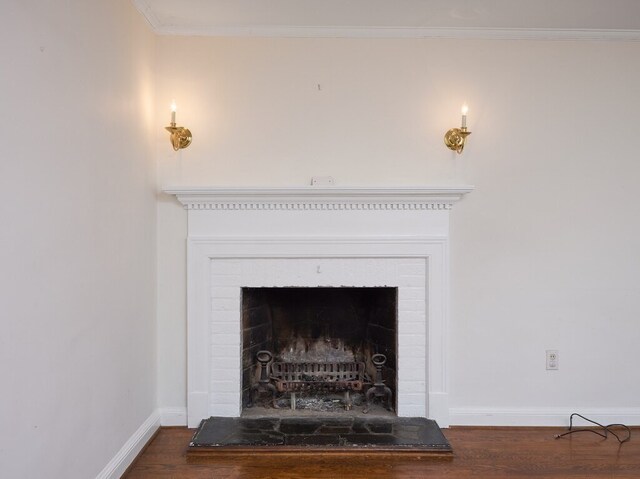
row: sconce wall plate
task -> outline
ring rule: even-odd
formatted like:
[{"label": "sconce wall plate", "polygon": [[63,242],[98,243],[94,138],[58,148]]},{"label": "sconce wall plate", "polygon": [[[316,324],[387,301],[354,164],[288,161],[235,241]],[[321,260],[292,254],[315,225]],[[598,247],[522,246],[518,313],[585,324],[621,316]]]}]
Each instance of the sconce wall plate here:
[{"label": "sconce wall plate", "polygon": [[471,134],[465,126],[461,128],[453,128],[449,130],[445,133],[444,140],[446,146],[450,149],[457,152],[459,154],[461,154],[463,150],[465,145],[466,137]]},{"label": "sconce wall plate", "polygon": [[192,140],[192,135],[189,129],[182,127],[178,127],[174,121],[167,127],[164,128],[170,132],[170,141],[175,152],[176,151],[186,148],[191,144]]}]

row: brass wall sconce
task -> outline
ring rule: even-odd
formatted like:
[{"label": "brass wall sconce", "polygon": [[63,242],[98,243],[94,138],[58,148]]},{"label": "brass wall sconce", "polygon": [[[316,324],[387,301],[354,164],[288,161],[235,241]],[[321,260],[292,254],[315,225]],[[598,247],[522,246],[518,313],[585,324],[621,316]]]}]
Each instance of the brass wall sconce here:
[{"label": "brass wall sconce", "polygon": [[466,124],[467,120],[468,107],[465,103],[462,107],[462,120],[460,128],[452,128],[445,133],[444,140],[445,144],[448,148],[461,154],[464,148],[466,139],[471,133],[467,128]]},{"label": "brass wall sconce", "polygon": [[192,143],[192,135],[189,129],[180,126],[176,126],[176,112],[177,108],[174,101],[171,106],[171,121],[170,126],[164,128],[170,132],[170,141],[175,152],[176,151],[186,148]]}]

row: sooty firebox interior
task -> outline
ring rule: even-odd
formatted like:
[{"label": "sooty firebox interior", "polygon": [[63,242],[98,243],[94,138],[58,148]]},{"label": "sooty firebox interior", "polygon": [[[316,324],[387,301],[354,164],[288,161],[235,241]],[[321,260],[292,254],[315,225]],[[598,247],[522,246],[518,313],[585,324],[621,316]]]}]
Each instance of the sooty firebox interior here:
[{"label": "sooty firebox interior", "polygon": [[[243,408],[281,410],[293,409],[323,412],[350,410],[352,405],[355,412],[368,410],[370,406],[395,411],[397,354],[397,288],[385,287],[289,287],[285,288],[242,288],[242,324],[243,330],[242,359],[243,363],[242,402]],[[263,363],[262,371],[257,356],[260,351],[268,351],[271,356],[262,355]],[[381,358],[387,358],[381,366]]]}]

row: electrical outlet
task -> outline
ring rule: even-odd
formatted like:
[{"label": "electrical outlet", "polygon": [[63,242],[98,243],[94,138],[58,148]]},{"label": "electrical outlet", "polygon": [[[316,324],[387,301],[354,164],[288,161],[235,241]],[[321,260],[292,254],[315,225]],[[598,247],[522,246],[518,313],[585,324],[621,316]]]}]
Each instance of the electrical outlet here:
[{"label": "electrical outlet", "polygon": [[546,353],[546,369],[549,370],[558,370],[559,368],[559,358],[558,351],[556,350],[547,350]]},{"label": "electrical outlet", "polygon": [[330,187],[334,186],[334,178],[330,176],[324,176],[322,177],[312,177],[311,185],[313,186],[320,187]]}]

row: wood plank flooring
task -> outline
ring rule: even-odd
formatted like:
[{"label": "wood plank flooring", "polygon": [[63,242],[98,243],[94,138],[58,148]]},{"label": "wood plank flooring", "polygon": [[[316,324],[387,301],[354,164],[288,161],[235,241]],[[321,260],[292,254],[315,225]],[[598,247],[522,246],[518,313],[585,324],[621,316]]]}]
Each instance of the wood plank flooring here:
[{"label": "wood plank flooring", "polygon": [[187,464],[186,449],[194,430],[183,428],[163,428],[123,477],[127,479],[181,479],[185,478],[202,479],[298,479],[386,479],[445,478],[449,479],[472,478],[640,478],[640,428],[634,428],[631,441],[621,445],[612,437],[606,440],[589,433],[576,434],[562,439],[554,439],[554,434],[565,431],[559,428],[486,428],[466,427],[443,430],[454,449],[453,459],[400,457],[383,459],[362,455],[355,457],[335,457],[330,455],[306,456],[302,459],[294,457],[222,457],[205,464]]}]

